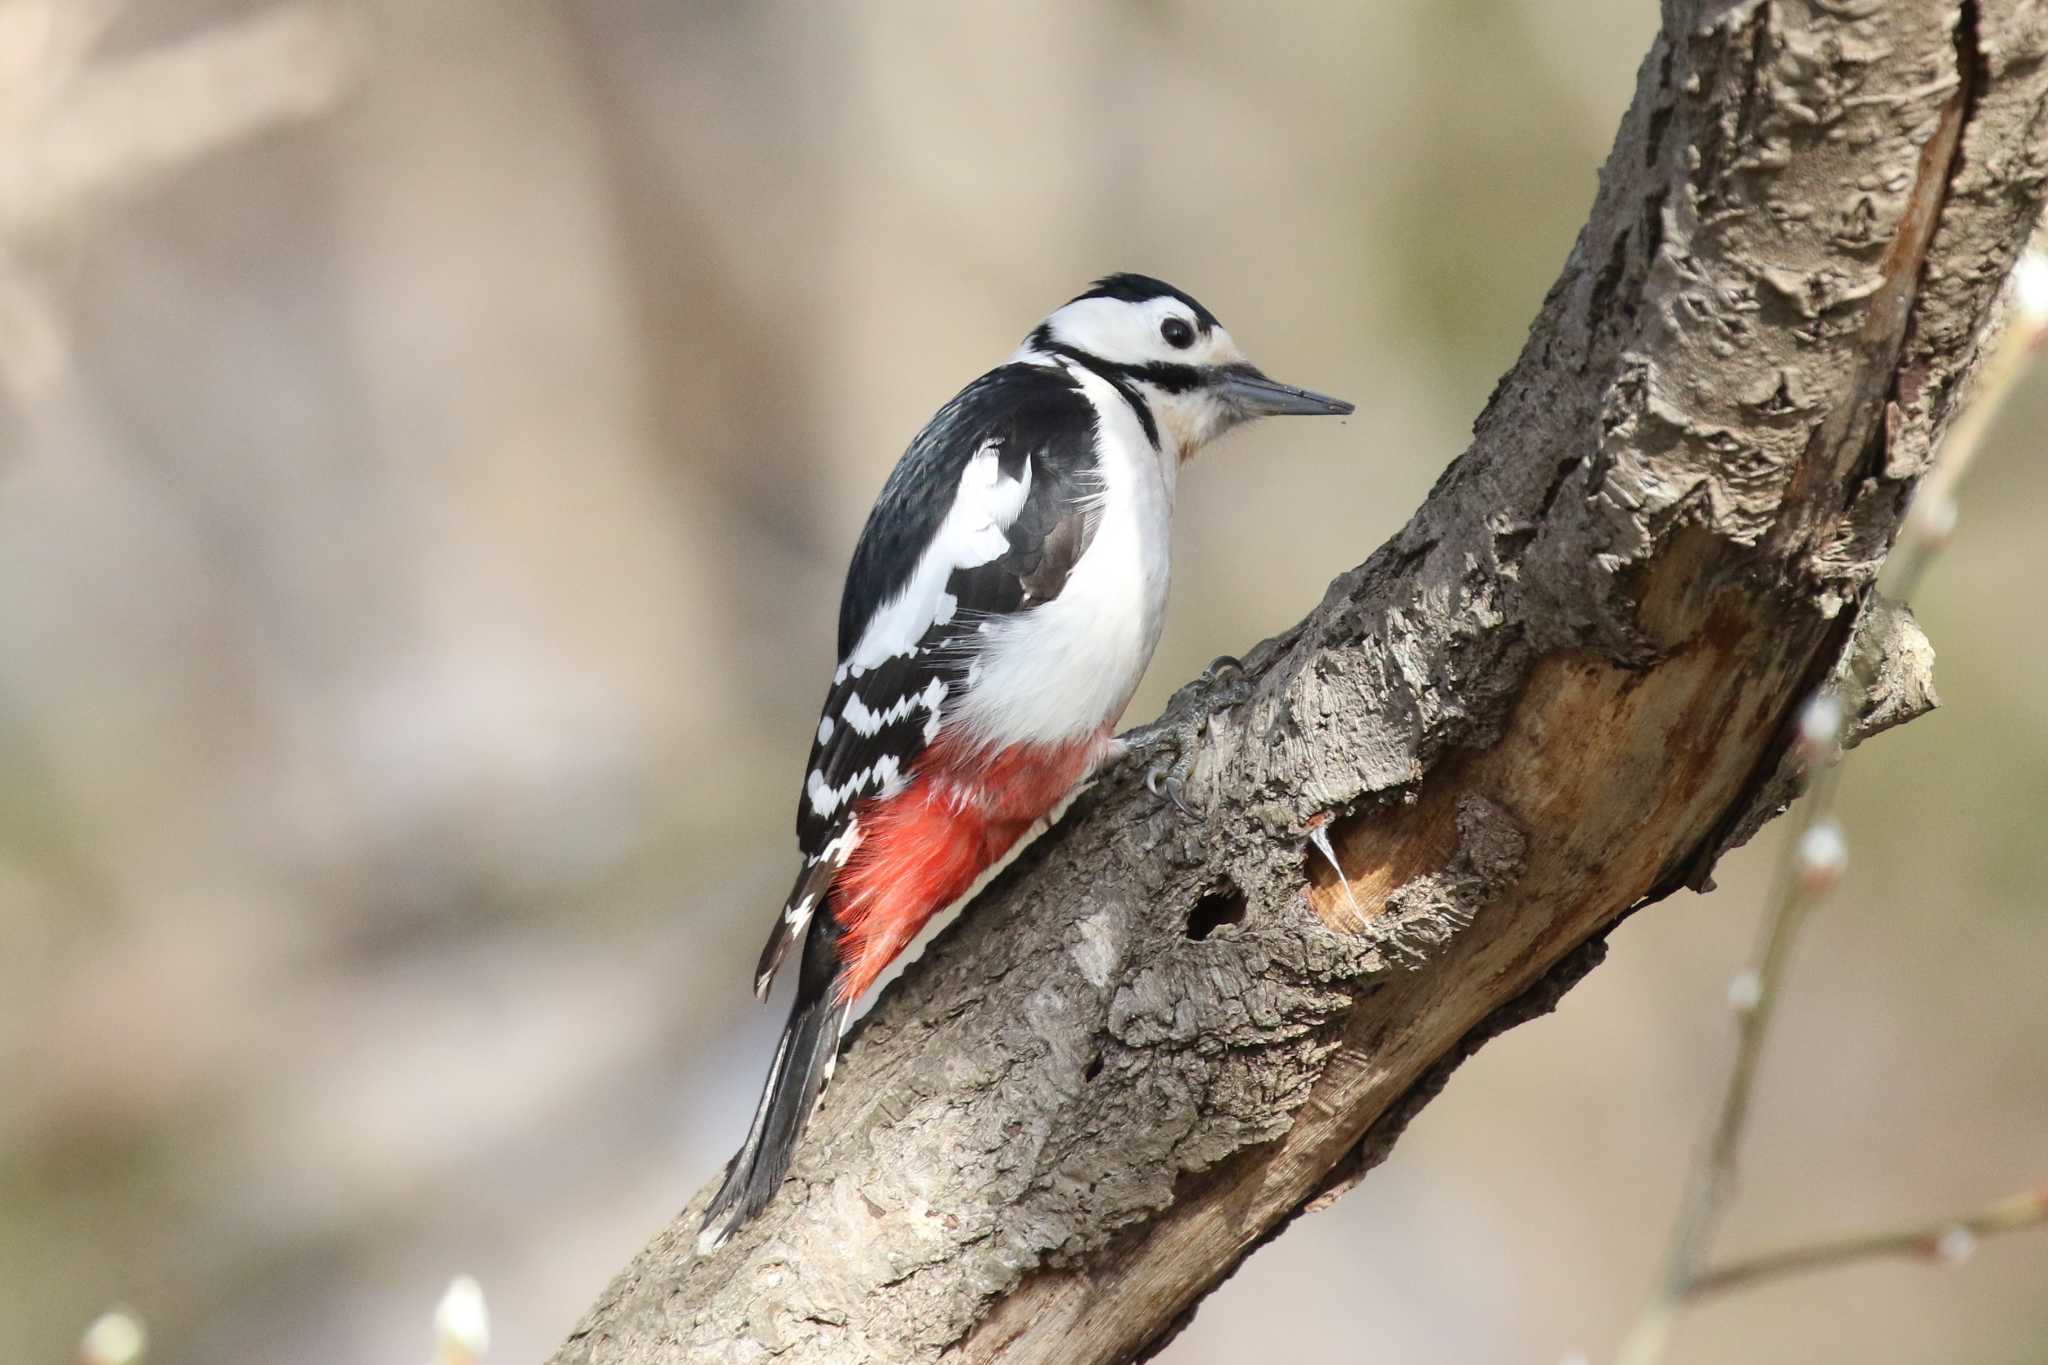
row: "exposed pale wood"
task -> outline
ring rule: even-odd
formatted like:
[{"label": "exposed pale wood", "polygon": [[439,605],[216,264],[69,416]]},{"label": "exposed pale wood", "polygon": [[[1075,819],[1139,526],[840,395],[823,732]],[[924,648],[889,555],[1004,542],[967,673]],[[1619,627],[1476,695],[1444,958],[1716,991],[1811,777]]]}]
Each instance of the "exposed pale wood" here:
[{"label": "exposed pale wood", "polygon": [[[1153,1351],[1248,1250],[1367,1171],[1471,1047],[1550,1003],[1598,959],[1600,936],[1628,912],[1706,877],[1716,856],[1783,805],[1787,721],[1802,696],[1832,674],[1851,690],[1867,732],[1931,705],[1924,640],[1869,588],[2041,204],[2047,27],[2033,5],[1904,0],[1816,4],[1670,3],[1579,242],[1465,452],[1399,536],[1334,585],[1305,621],[1250,654],[1254,700],[1215,721],[1192,786],[1211,814],[1190,825],[1151,801],[1128,766],[1108,775],[909,972],[856,1037],[787,1186],[763,1218],[708,1261],[690,1262],[693,1204],[601,1296],[557,1361],[1122,1361]],[[1197,938],[1186,921],[1203,896],[1235,889],[1246,913]],[[1309,843],[1320,828],[1335,850],[1342,881]]]}]

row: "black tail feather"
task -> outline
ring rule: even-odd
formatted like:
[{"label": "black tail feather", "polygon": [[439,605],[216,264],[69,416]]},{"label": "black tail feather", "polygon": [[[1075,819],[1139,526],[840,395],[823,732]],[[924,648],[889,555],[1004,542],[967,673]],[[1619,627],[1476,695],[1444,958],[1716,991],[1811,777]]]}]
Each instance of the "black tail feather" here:
[{"label": "black tail feather", "polygon": [[770,1202],[786,1175],[796,1145],[831,1075],[848,1006],[839,1003],[836,988],[840,929],[828,905],[815,916],[807,934],[797,992],[746,1140],[727,1168],[724,1180],[707,1209],[698,1240],[699,1253],[711,1251]]},{"label": "black tail feather", "polygon": [[759,959],[754,984],[756,997],[766,1000],[774,978],[787,953],[799,936],[806,932],[815,907],[826,900],[833,880],[844,865],[846,855],[828,852],[807,863],[800,873]]}]

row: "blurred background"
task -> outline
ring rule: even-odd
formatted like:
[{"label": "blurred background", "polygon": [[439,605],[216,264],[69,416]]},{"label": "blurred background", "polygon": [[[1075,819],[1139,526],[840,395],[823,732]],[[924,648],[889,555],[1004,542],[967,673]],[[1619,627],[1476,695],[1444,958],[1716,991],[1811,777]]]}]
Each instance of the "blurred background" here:
[{"label": "blurred background", "polygon": [[[1196,293],[1273,374],[1357,400],[1350,423],[1268,424],[1216,450],[1183,484],[1174,615],[1133,722],[1205,662],[1288,625],[1407,516],[1454,453],[1570,247],[1656,19],[1640,0],[1404,0],[1286,10],[1148,0],[1015,6],[368,0],[319,9],[240,0],[0,0],[0,1293],[0,1355],[61,1362],[99,1309],[124,1301],[149,1321],[154,1362],[418,1362],[441,1286],[472,1271],[493,1303],[497,1361],[534,1361],[738,1143],[780,1015],[748,996],[752,960],[791,871],[793,803],[829,667],[840,575],[873,493],[931,410],[1099,273],[1142,269]],[[2048,469],[2027,437],[2048,422],[2046,383],[2020,393],[1964,492],[1961,530],[1919,602],[1948,708],[1859,753],[1845,793],[1853,870],[1803,941],[1725,1250],[1952,1211],[2048,1178],[2047,650],[2035,591]],[[1488,1046],[1414,1126],[1385,1170],[1251,1260],[1163,1359],[1451,1362],[1603,1359],[1653,1282],[1687,1160],[1731,1050],[1725,986],[1747,949],[1776,828],[1724,868],[1722,891],[1640,915],[1558,1014]],[[1965,1269],[1875,1265],[1737,1296],[1687,1315],[1674,1362],[2015,1362],[2048,1360],[2048,1235],[1992,1243]]]}]

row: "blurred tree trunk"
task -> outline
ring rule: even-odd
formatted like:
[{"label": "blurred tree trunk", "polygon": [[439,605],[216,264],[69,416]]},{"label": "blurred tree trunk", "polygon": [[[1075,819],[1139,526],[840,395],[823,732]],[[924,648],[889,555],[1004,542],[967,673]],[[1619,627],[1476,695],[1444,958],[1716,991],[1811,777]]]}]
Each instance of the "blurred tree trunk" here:
[{"label": "blurred tree trunk", "polygon": [[[1940,431],[1959,408],[2006,276],[2041,206],[2048,22],[2020,0],[1667,4],[1585,229],[1463,455],[1399,536],[1333,585],[1307,619],[1251,653],[1254,699],[1214,719],[1191,786],[1205,817],[1184,820],[1148,797],[1131,762],[1107,774],[887,996],[856,1038],[776,1204],[715,1256],[692,1261],[696,1202],[603,1293],[556,1361],[1123,1361],[1153,1353],[1251,1249],[1370,1169],[1462,1058],[1499,1030],[1546,1009],[1600,957],[1603,935],[1623,916],[1707,875],[1790,795],[1787,732],[1800,700],[1833,676],[1866,735],[1931,706],[1925,641],[1871,586]],[[1359,476],[1372,477],[1367,412]]]}]

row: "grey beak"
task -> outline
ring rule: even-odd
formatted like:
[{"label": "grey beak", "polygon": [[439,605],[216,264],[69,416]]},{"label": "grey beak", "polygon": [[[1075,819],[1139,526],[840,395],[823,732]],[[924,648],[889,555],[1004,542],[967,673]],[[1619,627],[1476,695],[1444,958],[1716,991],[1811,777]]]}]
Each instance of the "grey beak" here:
[{"label": "grey beak", "polygon": [[1344,415],[1355,411],[1352,403],[1274,381],[1252,366],[1232,366],[1225,372],[1217,389],[1221,397],[1248,417],[1276,415]]}]

